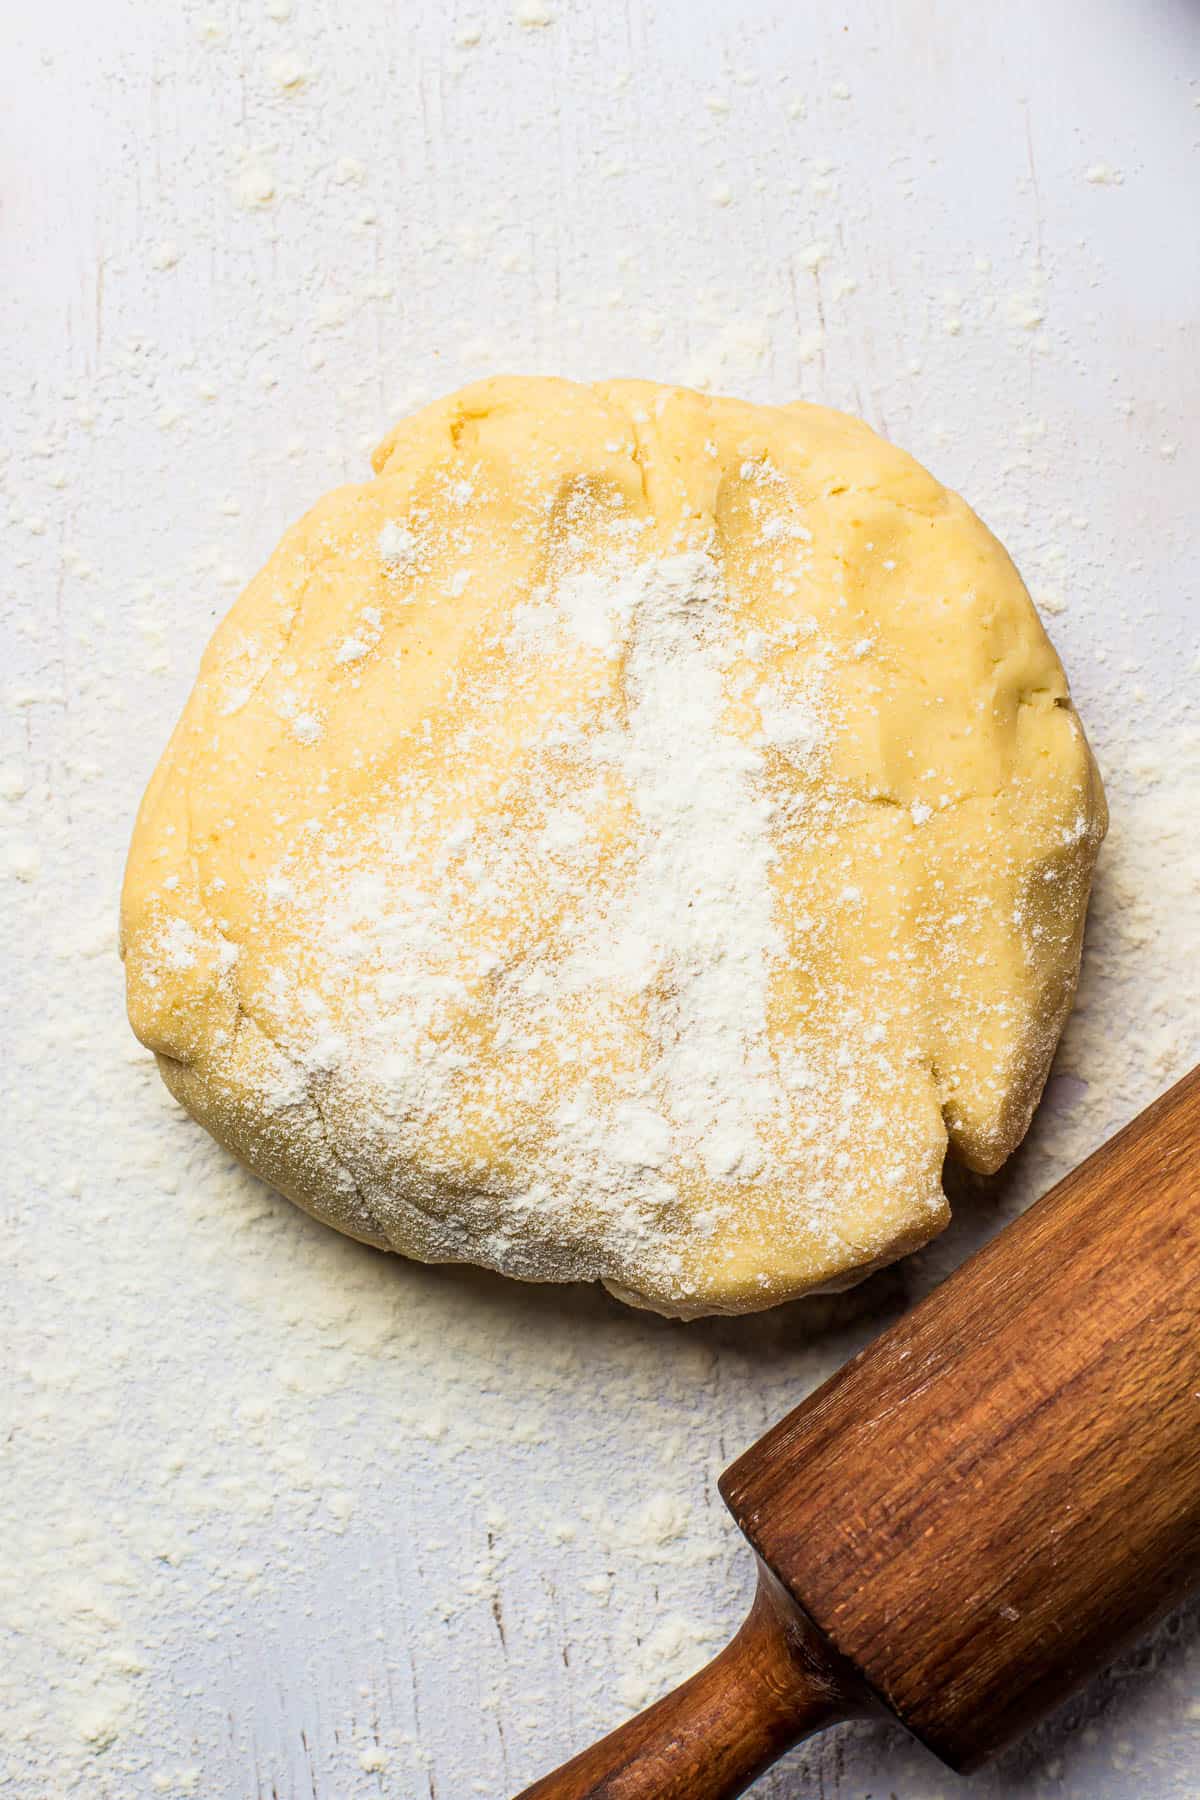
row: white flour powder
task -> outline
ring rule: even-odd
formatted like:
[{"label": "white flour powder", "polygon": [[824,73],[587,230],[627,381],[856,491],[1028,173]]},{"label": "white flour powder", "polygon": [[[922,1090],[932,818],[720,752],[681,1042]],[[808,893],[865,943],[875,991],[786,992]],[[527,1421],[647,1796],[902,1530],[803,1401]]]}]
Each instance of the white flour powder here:
[{"label": "white flour powder", "polygon": [[[626,719],[600,736],[591,754],[618,772],[631,796],[638,830],[633,879],[613,904],[588,921],[562,972],[567,986],[586,990],[607,981],[651,998],[663,1111],[648,1106],[621,1114],[619,1158],[634,1167],[660,1168],[678,1138],[712,1178],[758,1172],[763,1154],[755,1126],[779,1107],[778,1079],[768,1047],[766,1001],[769,962],[783,952],[771,886],[770,800],[762,790],[763,757],[721,726],[728,706],[725,678],[740,647],[728,621],[720,576],[710,558],[698,554],[636,564],[609,582],[589,572],[563,582],[556,601],[572,632],[591,642],[609,632],[626,641]],[[815,750],[820,730],[815,714],[809,720],[809,746]]]},{"label": "white flour powder", "polygon": [[[749,661],[765,642],[731,608],[717,561],[705,550],[641,557],[620,519],[610,525],[611,554],[596,564],[563,566],[518,609],[496,653],[511,671],[598,653],[616,672],[616,691],[581,714],[548,714],[521,770],[518,821],[477,792],[463,799],[478,812],[446,817],[415,780],[373,820],[332,821],[262,880],[263,916],[286,918],[295,950],[274,968],[269,995],[301,1049],[298,1068],[267,1045],[261,1088],[276,1110],[320,1107],[314,1154],[337,1132],[339,1165],[352,1170],[366,1211],[380,1221],[444,1169],[463,1189],[461,1211],[439,1226],[441,1251],[454,1255],[468,1227],[500,1266],[533,1273],[549,1247],[579,1276],[594,1274],[588,1218],[600,1210],[609,1253],[679,1281],[682,1237],[710,1232],[722,1206],[721,1184],[754,1180],[769,1159],[763,1132],[786,1133],[813,1079],[805,1057],[774,1052],[767,1019],[771,966],[786,953],[772,882],[778,816],[767,757],[817,771],[825,754],[828,710],[819,651],[784,691]],[[500,1133],[503,1152],[473,1170],[452,1139]],[[497,1093],[487,1058],[522,1056],[519,1080]],[[682,1187],[717,1183],[716,1196],[690,1225]],[[757,705],[760,725],[749,743],[731,727],[733,706]],[[827,1203],[817,1156],[803,1205],[820,1213]],[[486,1023],[467,1031],[457,1022],[479,994],[486,994]],[[632,1061],[620,1020],[633,1007],[642,1021]],[[388,565],[404,533],[387,528],[379,546]],[[470,745],[450,754],[472,767]],[[385,1185],[380,1168],[404,1174]]]},{"label": "white flour powder", "polygon": [[[1071,7],[942,8],[934,56],[926,7],[707,9],[557,8],[555,26],[526,32],[500,7],[185,3],[178,7],[32,7],[13,33],[7,103],[15,142],[0,353],[5,649],[0,792],[6,1101],[5,1326],[0,1791],[7,1800],[471,1800],[511,1793],[696,1667],[736,1625],[748,1597],[749,1561],[712,1488],[719,1468],[919,1291],[1186,1069],[1200,1052],[1200,890],[1196,684],[1194,237],[1166,213],[1196,183],[1195,9],[1114,7],[1083,43]],[[531,1288],[372,1254],[281,1203],[181,1115],[126,1027],[112,923],[133,804],[186,694],[208,632],[304,499],[358,473],[383,421],[499,364],[593,375],[631,367],[771,399],[795,392],[863,412],[977,499],[1049,604],[1113,802],[1077,1009],[1029,1144],[998,1181],[964,1199],[945,1241],[854,1296],[858,1325],[821,1303],[678,1328],[581,1289]],[[1195,1800],[1200,1662],[1194,1614],[1185,1614],[1015,1757],[972,1778],[981,1800]],[[812,1742],[759,1784],[762,1800],[950,1799],[958,1785],[902,1735],[866,1723]],[[970,151],[984,146],[995,205],[979,206]],[[271,72],[284,57],[312,72],[285,97]],[[300,702],[289,730],[316,742],[325,723]],[[789,253],[812,240],[832,248],[815,270]],[[1125,174],[1120,187],[1083,179],[1101,161]]]}]

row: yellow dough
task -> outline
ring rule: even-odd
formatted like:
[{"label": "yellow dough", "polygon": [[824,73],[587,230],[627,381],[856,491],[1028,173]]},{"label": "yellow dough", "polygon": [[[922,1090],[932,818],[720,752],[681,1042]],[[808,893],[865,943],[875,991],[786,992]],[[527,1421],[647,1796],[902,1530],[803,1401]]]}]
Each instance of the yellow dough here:
[{"label": "yellow dough", "polygon": [[339,1230],[417,1258],[473,1261],[523,1279],[601,1280],[624,1299],[675,1314],[749,1310],[850,1281],[929,1240],[948,1220],[940,1177],[947,1144],[972,1169],[994,1170],[1024,1135],[1074,990],[1092,865],[1106,824],[1102,789],[1058,661],[1008,555],[964,503],[857,420],[808,405],[756,406],[651,384],[510,378],[479,383],[401,423],[375,454],[376,480],[335,490],[293,528],[214,635],[193,694],[141,806],[124,886],[122,935],[131,1022],[180,1102],[251,1169]]}]

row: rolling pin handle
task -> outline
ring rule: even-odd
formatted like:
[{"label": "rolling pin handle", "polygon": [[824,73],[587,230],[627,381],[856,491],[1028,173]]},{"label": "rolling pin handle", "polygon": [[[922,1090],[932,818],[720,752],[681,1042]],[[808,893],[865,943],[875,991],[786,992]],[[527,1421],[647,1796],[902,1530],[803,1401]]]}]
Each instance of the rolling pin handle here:
[{"label": "rolling pin handle", "polygon": [[730,1644],[710,1663],[673,1692],[550,1775],[525,1790],[516,1800],[733,1800],[790,1747],[834,1722],[872,1710],[826,1645],[761,1563],[757,1592],[750,1614]]}]

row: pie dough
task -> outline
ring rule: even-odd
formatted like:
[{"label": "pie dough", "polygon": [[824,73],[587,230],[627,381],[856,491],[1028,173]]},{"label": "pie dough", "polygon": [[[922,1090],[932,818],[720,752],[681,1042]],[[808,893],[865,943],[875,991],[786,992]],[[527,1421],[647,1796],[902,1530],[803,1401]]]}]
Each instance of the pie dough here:
[{"label": "pie dough", "polygon": [[1024,1135],[1074,992],[1092,865],[1107,822],[1101,784],[1057,659],[1010,558],[965,504],[856,419],[807,405],[758,406],[647,383],[509,378],[474,385],[401,423],[375,453],[375,480],[335,490],[291,530],[218,630],[139,813],[125,881],[121,927],[131,1022],[176,1098],[249,1168],[319,1217],[361,1240],[430,1261],[472,1261],[527,1280],[600,1280],[625,1300],[677,1315],[745,1311],[848,1283],[930,1239],[949,1217],[940,1177],[947,1146],[971,1169],[993,1171]]}]

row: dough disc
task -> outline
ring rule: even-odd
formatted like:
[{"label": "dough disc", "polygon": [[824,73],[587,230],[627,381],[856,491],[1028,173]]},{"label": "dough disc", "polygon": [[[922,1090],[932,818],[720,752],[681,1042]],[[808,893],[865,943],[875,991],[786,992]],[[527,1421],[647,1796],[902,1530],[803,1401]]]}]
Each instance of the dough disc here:
[{"label": "dough disc", "polygon": [[972,1169],[994,1170],[1021,1139],[1044,1081],[1077,974],[1090,874],[1106,820],[1101,786],[1059,664],[1009,557],[965,504],[857,420],[810,406],[763,407],[648,384],[499,379],[473,386],[400,424],[375,455],[376,480],[334,491],[293,528],[213,637],[194,692],[144,799],[128,863],[122,928],[131,1021],[181,1103],[255,1172],[341,1231],[416,1258],[473,1261],[523,1279],[602,1280],[624,1299],[675,1314],[749,1310],[850,1281],[929,1240],[949,1216],[940,1177],[947,1144]]}]

